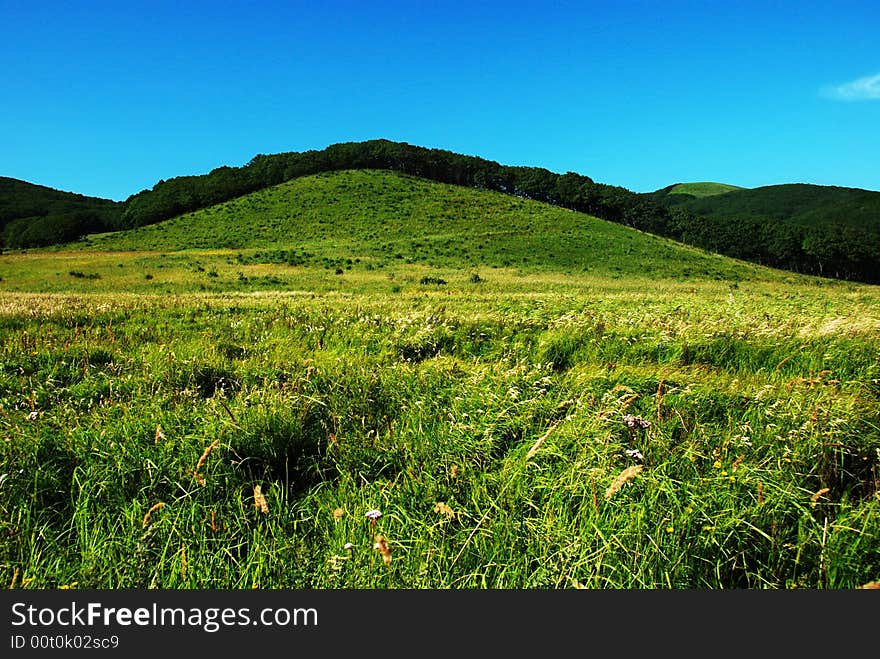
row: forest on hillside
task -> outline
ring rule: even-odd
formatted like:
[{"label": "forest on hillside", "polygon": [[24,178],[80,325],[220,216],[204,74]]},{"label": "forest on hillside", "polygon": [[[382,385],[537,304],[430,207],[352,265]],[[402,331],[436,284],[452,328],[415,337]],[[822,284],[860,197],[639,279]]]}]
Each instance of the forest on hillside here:
[{"label": "forest on hillside", "polygon": [[41,246],[63,243],[79,239],[82,235],[106,230],[118,226],[124,205],[119,202],[62,191],[6,177],[0,177],[0,245],[13,248]]}]

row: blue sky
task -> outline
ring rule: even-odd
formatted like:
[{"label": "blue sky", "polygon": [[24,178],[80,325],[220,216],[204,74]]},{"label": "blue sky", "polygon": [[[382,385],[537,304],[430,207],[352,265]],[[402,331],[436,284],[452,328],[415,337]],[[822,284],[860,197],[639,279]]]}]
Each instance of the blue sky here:
[{"label": "blue sky", "polygon": [[644,192],[677,182],[715,180],[748,187],[793,182],[880,189],[880,2],[680,2],[516,2],[383,2],[223,2],[69,2],[0,0],[0,174],[70,191],[121,200],[168,177],[205,173],[220,165],[242,166],[256,154],[319,149],[338,142],[383,138],[489,158],[498,162],[582,173],[597,181]]}]

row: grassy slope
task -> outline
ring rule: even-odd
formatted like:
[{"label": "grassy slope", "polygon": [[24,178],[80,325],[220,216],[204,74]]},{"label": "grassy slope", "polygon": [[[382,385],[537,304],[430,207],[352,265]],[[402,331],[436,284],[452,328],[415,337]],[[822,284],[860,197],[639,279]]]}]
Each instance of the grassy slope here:
[{"label": "grassy slope", "polygon": [[310,259],[358,258],[378,264],[402,260],[434,266],[465,267],[471,266],[508,267],[566,272],[589,271],[652,274],[677,276],[689,269],[695,274],[728,277],[753,275],[758,269],[578,213],[502,194],[442,184],[389,172],[365,170],[323,174],[296,180],[157,225],[93,239],[89,247],[98,250],[220,248],[243,250],[250,248],[296,249],[316,255]]},{"label": "grassy slope", "polygon": [[710,182],[694,182],[692,183],[682,183],[667,188],[667,194],[674,195],[678,194],[691,196],[696,198],[700,198],[718,195],[737,190],[742,190],[742,187],[722,183]]},{"label": "grassy slope", "polygon": [[[214,207],[134,230],[90,236],[87,241],[0,260],[0,290],[45,291],[156,290],[159,283],[166,292],[272,289],[341,288],[383,278],[400,266],[411,265],[428,277],[461,278],[497,270],[550,275],[591,274],[616,277],[735,280],[798,278],[790,275],[739,262],[568,210],[499,193],[441,184],[389,172],[362,170],[323,174],[297,179]],[[30,267],[20,267],[15,259],[26,259]],[[313,272],[329,275],[316,283]]]},{"label": "grassy slope", "polygon": [[[850,588],[880,578],[880,338],[880,291],[875,287],[800,277],[748,266],[546,206],[374,172],[356,172],[298,181],[157,227],[96,238],[76,250],[0,255],[0,433],[0,578],[30,587],[295,588],[492,588],[500,587],[691,588]],[[393,548],[390,566],[374,550],[366,509],[383,510],[377,528]],[[644,470],[617,492],[603,496],[624,468],[641,464]],[[622,415],[636,414],[651,422],[649,428],[628,430]],[[268,514],[254,507],[253,486],[267,493]],[[449,282],[422,284],[426,274]]]}]

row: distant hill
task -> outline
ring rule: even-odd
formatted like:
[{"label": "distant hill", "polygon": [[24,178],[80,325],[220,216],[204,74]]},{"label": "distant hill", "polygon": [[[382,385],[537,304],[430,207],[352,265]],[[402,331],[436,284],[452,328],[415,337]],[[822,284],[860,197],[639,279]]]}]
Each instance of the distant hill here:
[{"label": "distant hill", "polygon": [[655,195],[674,196],[668,203],[684,202],[690,198],[701,198],[723,194],[737,190],[743,190],[744,188],[728,184],[712,182],[695,182],[691,183],[683,183],[675,184],[654,193]]},{"label": "distant hill", "polygon": [[794,223],[805,227],[826,225],[847,226],[872,232],[880,232],[880,192],[854,188],[800,184],[787,184],[767,186],[750,189],[735,189],[706,194],[698,194],[705,184],[680,184],[652,193],[651,197],[657,202],[667,206],[680,205],[700,215],[731,219],[740,218],[761,218]]},{"label": "distant hill", "polygon": [[118,228],[124,205],[119,202],[62,191],[12,178],[0,177],[0,233],[3,245],[9,247],[30,247],[48,245],[77,239],[84,234]]},{"label": "distant hill", "polygon": [[673,217],[671,235],[684,242],[747,260],[790,270],[880,284],[880,192],[854,188],[800,184],[784,184],[747,189],[738,189],[702,196],[685,192],[674,193],[679,184],[643,195],[668,210]]}]

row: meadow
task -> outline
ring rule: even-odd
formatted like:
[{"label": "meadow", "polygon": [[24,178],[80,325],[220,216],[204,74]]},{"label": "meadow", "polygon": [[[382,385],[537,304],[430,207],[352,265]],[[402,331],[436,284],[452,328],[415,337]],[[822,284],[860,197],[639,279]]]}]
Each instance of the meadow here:
[{"label": "meadow", "polygon": [[310,177],[155,226],[96,236],[61,248],[0,254],[0,575],[15,588],[682,588],[851,589],[880,580],[880,287],[782,273],[705,253],[563,209],[394,175],[359,172]]}]

